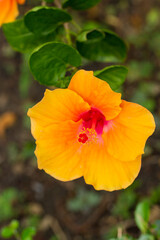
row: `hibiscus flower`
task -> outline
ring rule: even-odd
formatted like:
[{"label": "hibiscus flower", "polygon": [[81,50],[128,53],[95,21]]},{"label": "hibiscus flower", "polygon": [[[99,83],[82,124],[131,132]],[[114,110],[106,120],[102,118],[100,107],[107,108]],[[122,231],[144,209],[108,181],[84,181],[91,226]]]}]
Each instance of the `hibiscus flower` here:
[{"label": "hibiscus flower", "polygon": [[146,140],[153,132],[155,128],[155,123],[152,114],[145,108],[137,104],[121,100],[121,94],[114,92],[106,82],[94,77],[92,71],[79,70],[72,78],[70,83],[68,89],[58,89],[51,91],[47,89],[42,100],[28,111],[28,115],[31,119],[31,130],[33,135],[36,140],[36,148],[35,153],[37,157],[39,169],[43,169],[52,176],[62,181],[69,181],[83,176],[87,184],[92,184],[95,189],[112,191],[128,187],[132,183],[139,173],[141,166],[141,156],[144,152],[144,148]]},{"label": "hibiscus flower", "polygon": [[24,4],[25,0],[0,0],[0,26],[4,23],[6,23],[14,21],[15,19],[18,15],[19,14],[17,4]]}]

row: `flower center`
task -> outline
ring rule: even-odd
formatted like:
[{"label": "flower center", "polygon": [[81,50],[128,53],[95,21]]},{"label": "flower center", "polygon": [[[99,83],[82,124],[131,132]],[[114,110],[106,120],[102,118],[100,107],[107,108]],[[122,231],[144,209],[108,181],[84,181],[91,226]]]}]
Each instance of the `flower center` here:
[{"label": "flower center", "polygon": [[103,128],[107,122],[105,119],[104,115],[98,110],[94,108],[90,108],[92,109],[87,112],[86,112],[81,115],[81,119],[83,120],[82,125],[82,127],[79,133],[78,138],[78,142],[83,143],[83,144],[86,143],[90,142],[94,140],[98,140],[101,136],[103,132]]}]

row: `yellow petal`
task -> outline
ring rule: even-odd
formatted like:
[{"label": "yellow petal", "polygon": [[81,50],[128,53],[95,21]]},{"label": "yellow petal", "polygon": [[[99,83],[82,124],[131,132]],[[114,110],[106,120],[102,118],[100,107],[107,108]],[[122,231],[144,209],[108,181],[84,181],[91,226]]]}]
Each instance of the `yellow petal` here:
[{"label": "yellow petal", "polygon": [[49,174],[57,179],[64,181],[68,181],[77,178],[82,177],[83,173],[82,163],[80,157],[80,148],[81,146],[77,140],[77,133],[79,128],[81,124],[81,121],[77,122],[70,121],[66,121],[61,123],[52,125],[41,130],[38,140],[36,142],[37,145],[35,153],[37,157],[38,161],[38,167],[45,170]]},{"label": "yellow petal", "polygon": [[57,90],[49,91],[51,90],[46,90],[45,94],[42,100],[28,111],[28,116],[32,117],[31,118],[32,126],[32,133],[35,138],[39,137],[39,132],[41,127],[46,127],[52,124],[69,120],[77,121],[80,120],[80,114],[86,111],[90,110],[90,106],[79,96],[74,92],[68,89],[55,89]]},{"label": "yellow petal", "polygon": [[86,183],[89,184],[93,185],[96,190],[103,190],[112,191],[126,188],[130,185],[131,185],[137,176],[140,170],[141,164],[141,158],[140,156],[136,158],[136,160],[128,162],[123,162],[116,159],[107,153],[105,145],[95,144],[94,145],[86,146],[86,147],[83,151],[83,156],[85,160],[84,165],[84,178]]},{"label": "yellow petal", "polygon": [[122,110],[118,116],[111,122],[110,127],[107,133],[104,134],[103,138],[105,139],[107,150],[112,156],[122,161],[133,161],[136,157],[136,156],[140,155],[144,153],[144,148],[146,141],[150,135],[154,132],[155,128],[155,124],[154,119],[152,115],[148,110],[141,106],[137,104],[124,101],[121,103]]},{"label": "yellow petal", "polygon": [[105,116],[106,120],[108,120],[112,119],[119,114],[119,113],[121,109],[119,105],[120,105],[121,101],[121,94],[115,92],[111,90],[110,86],[105,82],[93,76],[93,72],[91,71],[79,70],[72,78],[68,88],[76,92],[77,93],[86,101],[93,107],[98,108]]}]

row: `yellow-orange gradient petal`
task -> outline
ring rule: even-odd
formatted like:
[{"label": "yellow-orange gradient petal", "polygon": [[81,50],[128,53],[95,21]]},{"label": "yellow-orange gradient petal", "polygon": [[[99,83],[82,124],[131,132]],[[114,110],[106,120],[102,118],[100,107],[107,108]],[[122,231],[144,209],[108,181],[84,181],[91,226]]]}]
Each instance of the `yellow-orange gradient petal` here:
[{"label": "yellow-orange gradient petal", "polygon": [[16,1],[20,4],[24,4],[25,2],[25,0],[18,0]]},{"label": "yellow-orange gradient petal", "polygon": [[5,18],[9,11],[10,7],[10,0],[1,0],[0,3],[0,26],[5,22]]},{"label": "yellow-orange gradient petal", "polygon": [[[9,7],[7,12],[4,18],[3,17],[3,22],[1,23],[6,23],[14,21],[15,19],[18,15],[18,9],[16,0],[7,0],[7,1],[5,0],[5,2],[9,1]],[[3,0],[2,1],[3,3]]]},{"label": "yellow-orange gradient petal", "polygon": [[83,174],[83,170],[82,163],[80,157],[80,149],[81,145],[77,142],[77,133],[81,123],[81,121],[77,122],[70,121],[66,121],[58,124],[54,124],[45,128],[40,130],[40,134],[36,142],[37,147],[35,153],[37,157],[38,161],[38,167],[45,170],[49,174],[57,179],[64,181],[68,181],[77,178],[81,177]]},{"label": "yellow-orange gradient petal", "polygon": [[68,120],[78,121],[81,113],[82,113],[89,110],[90,106],[76,93],[68,89],[55,89],[57,90],[49,91],[51,90],[46,90],[45,94],[42,100],[28,111],[28,116],[32,117],[31,118],[32,124],[32,128],[31,128],[33,136],[36,138],[39,136],[40,130],[42,127],[46,127],[52,124],[65,121]]},{"label": "yellow-orange gradient petal", "polygon": [[76,92],[77,93],[86,101],[93,107],[97,108],[101,111],[102,111],[105,116],[106,120],[108,120],[112,119],[118,115],[121,109],[119,105],[120,105],[121,101],[121,94],[112,91],[109,85],[105,82],[93,76],[93,72],[91,71],[79,70],[72,78],[68,88]]},{"label": "yellow-orange gradient petal", "polygon": [[93,185],[96,190],[103,190],[112,191],[126,188],[130,185],[131,185],[137,176],[140,170],[141,166],[141,156],[137,157],[136,160],[128,162],[123,162],[116,159],[107,153],[109,152],[106,151],[106,147],[101,145],[93,144],[93,146],[91,145],[86,146],[83,151],[84,165],[84,178],[86,183],[89,184]]},{"label": "yellow-orange gradient petal", "polygon": [[25,0],[0,0],[0,26],[4,23],[6,23],[14,21],[16,17],[17,17],[19,12],[18,13],[18,9],[17,4],[24,4]]},{"label": "yellow-orange gradient petal", "polygon": [[144,148],[146,141],[150,135],[154,132],[155,128],[155,124],[154,119],[152,115],[147,109],[137,104],[124,101],[121,103],[122,110],[118,116],[112,121],[111,126],[107,133],[104,134],[103,138],[105,139],[107,150],[111,155],[118,159],[122,161],[128,161],[132,160],[132,161],[138,156],[144,153]]}]

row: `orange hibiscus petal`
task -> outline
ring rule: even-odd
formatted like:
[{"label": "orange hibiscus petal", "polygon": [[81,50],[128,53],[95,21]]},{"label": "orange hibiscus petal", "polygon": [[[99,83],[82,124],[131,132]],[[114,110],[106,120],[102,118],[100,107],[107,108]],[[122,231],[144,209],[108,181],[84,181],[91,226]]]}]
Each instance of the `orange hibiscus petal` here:
[{"label": "orange hibiscus petal", "polygon": [[36,139],[39,135],[39,129],[42,127],[46,127],[52,124],[65,121],[68,120],[78,121],[81,113],[90,110],[90,106],[79,96],[74,92],[68,89],[57,89],[53,91],[47,90],[46,90],[45,94],[42,100],[28,111],[28,116],[32,117],[31,118],[32,124],[32,134]]},{"label": "orange hibiscus petal", "polygon": [[16,0],[10,0],[9,3],[9,8],[7,13],[4,19],[3,18],[3,23],[6,23],[14,21],[16,17],[17,17],[19,12],[18,11],[17,3]]},{"label": "orange hibiscus petal", "polygon": [[80,157],[80,150],[79,152],[80,145],[77,140],[77,134],[81,121],[77,122],[70,121],[66,121],[58,124],[54,124],[48,127],[40,129],[40,134],[36,143],[37,145],[35,153],[37,157],[38,161],[38,166],[40,169],[44,169],[47,173],[60,180],[65,181],[73,180],[73,179],[81,177],[83,173],[82,163]]},{"label": "orange hibiscus petal", "polygon": [[122,161],[128,161],[132,160],[132,161],[138,156],[144,153],[144,148],[146,141],[150,135],[154,132],[155,128],[155,124],[154,119],[152,115],[148,110],[141,106],[137,104],[124,101],[122,101],[121,108],[122,106],[122,110],[118,116],[112,121],[109,129],[107,133],[105,133],[103,137],[106,143],[107,151],[113,156],[118,159]]},{"label": "orange hibiscus petal", "polygon": [[93,76],[93,72],[91,71],[79,70],[72,78],[68,88],[74,91],[80,95],[83,99],[89,103],[92,107],[97,108],[101,111],[102,111],[105,116],[106,120],[108,120],[112,119],[118,115],[121,109],[120,107],[121,99],[121,94],[116,92],[112,91],[109,85],[105,82]]},{"label": "orange hibiscus petal", "polygon": [[25,0],[18,0],[16,1],[20,4],[24,4],[25,2]]},{"label": "orange hibiscus petal", "polygon": [[1,10],[0,15],[0,26],[5,22],[5,18],[10,8],[10,0],[9,1],[3,0],[1,0],[0,3],[0,10],[1,8],[0,12]]},{"label": "orange hibiscus petal", "polygon": [[89,184],[93,185],[96,190],[103,190],[112,191],[127,188],[134,181],[138,174],[140,170],[141,166],[141,156],[137,157],[136,160],[128,162],[123,162],[116,159],[110,155],[109,155],[104,146],[96,144],[92,144],[94,145],[86,146],[86,147],[83,153],[83,156],[86,161],[84,163],[84,178],[86,183]]}]

